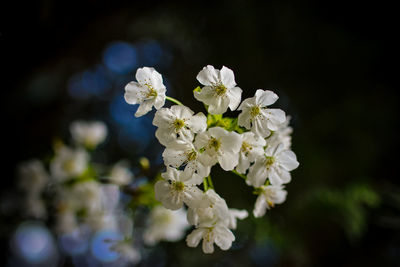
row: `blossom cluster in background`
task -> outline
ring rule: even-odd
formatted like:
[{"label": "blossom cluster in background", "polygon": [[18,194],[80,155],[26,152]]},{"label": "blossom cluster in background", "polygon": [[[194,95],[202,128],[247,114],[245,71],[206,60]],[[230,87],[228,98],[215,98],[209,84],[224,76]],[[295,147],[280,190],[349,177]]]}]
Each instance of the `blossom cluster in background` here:
[{"label": "blossom cluster in background", "polygon": [[[165,146],[163,157],[166,170],[155,184],[155,197],[166,209],[177,210],[187,205],[187,221],[196,228],[186,237],[188,247],[195,247],[202,241],[203,253],[214,253],[214,243],[224,251],[230,248],[235,237],[231,230],[236,228],[238,219],[245,219],[248,215],[248,211],[229,208],[226,202],[215,190],[211,176],[211,168],[218,163],[224,171],[229,171],[245,179],[247,185],[252,186],[258,196],[253,211],[254,217],[261,217],[270,208],[285,201],[287,193],[283,186],[291,181],[290,172],[299,166],[296,156],[291,150],[291,129],[289,125],[289,119],[282,110],[268,107],[277,101],[278,97],[273,91],[258,89],[253,97],[241,101],[242,89],[237,86],[233,71],[224,66],[220,71],[209,65],[199,72],[196,79],[204,86],[194,89],[194,97],[199,101],[203,102],[208,112],[207,116],[200,112],[196,114],[190,109],[177,100],[167,96],[162,76],[153,68],[145,67],[137,69],[136,82],[131,82],[125,86],[125,100],[130,104],[140,104],[135,116],[139,117],[147,113],[154,107],[157,111],[152,122],[157,127],[156,136],[160,143]],[[237,118],[222,117],[228,109],[241,111]],[[176,104],[169,108],[163,107],[166,99]]]},{"label": "blossom cluster in background", "polygon": [[[186,210],[171,211],[155,203],[153,187],[146,179],[137,184],[132,169],[128,162],[122,160],[110,165],[91,160],[99,150],[98,146],[107,139],[107,126],[101,121],[75,121],[70,124],[70,133],[72,137],[72,144],[68,145],[59,140],[54,142],[54,152],[50,159],[41,160],[34,159],[21,163],[18,168],[19,180],[19,186],[23,194],[22,212],[27,219],[45,222],[59,240],[61,252],[72,257],[86,253],[90,253],[92,257],[104,262],[118,260],[119,265],[130,263],[139,263],[142,257],[141,246],[152,246],[163,240],[168,241],[175,241],[181,239],[189,225],[186,221]],[[134,226],[136,218],[134,214],[136,208],[141,206],[147,209],[145,224],[139,232]],[[92,246],[90,250],[85,244],[88,240],[92,240]],[[28,242],[33,235],[29,235],[23,239]],[[22,253],[21,257],[26,259],[30,254]],[[36,262],[40,262],[46,258],[42,257]]]}]

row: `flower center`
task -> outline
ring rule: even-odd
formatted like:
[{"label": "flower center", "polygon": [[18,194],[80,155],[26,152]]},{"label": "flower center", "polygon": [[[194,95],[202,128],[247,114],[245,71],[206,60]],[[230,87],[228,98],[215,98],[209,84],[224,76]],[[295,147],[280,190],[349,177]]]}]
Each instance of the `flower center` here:
[{"label": "flower center", "polygon": [[270,156],[266,156],[266,161],[265,165],[266,163],[266,168],[268,169],[274,164],[275,160],[275,158]]},{"label": "flower center", "polygon": [[183,183],[179,181],[176,181],[172,183],[172,186],[174,190],[179,192],[183,191],[183,190],[185,187],[184,183]]},{"label": "flower center", "polygon": [[250,151],[251,149],[252,151],[252,146],[247,143],[248,142],[243,142],[242,145],[241,150],[246,153]]},{"label": "flower center", "polygon": [[146,83],[144,84],[148,89],[148,91],[146,97],[149,98],[153,98],[157,96],[157,92],[154,88],[150,83]]},{"label": "flower center", "polygon": [[211,137],[211,138],[208,145],[210,149],[211,148],[214,148],[216,152],[217,151],[218,151],[221,145],[221,144],[220,140],[217,139],[213,137]]},{"label": "flower center", "polygon": [[173,123],[173,125],[175,129],[175,131],[179,131],[183,126],[184,128],[185,123],[184,121],[180,119],[176,119]]},{"label": "flower center", "polygon": [[214,87],[215,92],[217,96],[222,96],[226,94],[227,88],[221,83],[215,86]]},{"label": "flower center", "polygon": [[197,152],[194,150],[193,150],[187,154],[187,159],[188,161],[192,161],[196,159],[197,157]]},{"label": "flower center", "polygon": [[73,159],[69,159],[65,161],[62,166],[63,166],[64,171],[68,172],[72,172],[75,168],[75,163]]},{"label": "flower center", "polygon": [[256,117],[259,113],[260,115],[260,107],[258,106],[253,106],[251,109],[250,113],[252,117]]}]

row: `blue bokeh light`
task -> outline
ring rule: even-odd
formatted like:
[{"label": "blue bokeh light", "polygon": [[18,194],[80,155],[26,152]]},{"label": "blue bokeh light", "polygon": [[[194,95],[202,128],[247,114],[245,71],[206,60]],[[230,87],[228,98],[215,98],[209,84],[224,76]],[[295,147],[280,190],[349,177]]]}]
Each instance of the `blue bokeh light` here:
[{"label": "blue bokeh light", "polygon": [[155,126],[152,125],[152,117],[155,115],[151,112],[146,115],[136,118],[134,115],[139,105],[130,105],[126,103],[122,94],[118,93],[113,99],[110,105],[110,112],[112,117],[121,127],[119,134],[119,139],[120,145],[124,148],[130,149],[131,147],[135,147],[139,151],[144,149],[154,140]]},{"label": "blue bokeh light", "polygon": [[55,249],[55,243],[53,238],[48,229],[43,226],[42,224],[33,222],[25,222],[20,225],[16,231],[12,239],[12,246],[16,254],[20,257],[27,262],[34,264],[41,263],[49,260],[54,257],[56,253]]},{"label": "blue bokeh light", "polygon": [[108,241],[113,240],[122,240],[123,238],[121,233],[114,231],[110,230],[106,230],[104,231],[100,231],[95,234],[91,243],[91,251],[93,256],[98,260],[102,262],[112,262],[118,259],[121,256],[117,252],[110,250],[111,242]]},{"label": "blue bokeh light", "polygon": [[80,99],[84,99],[88,98],[92,96],[98,96],[100,97],[106,93],[112,86],[111,79],[109,74],[106,69],[101,65],[97,65],[94,69],[81,72],[74,75],[70,78],[68,85],[68,89],[69,93],[72,97]]},{"label": "blue bokeh light", "polygon": [[132,72],[138,66],[137,53],[136,48],[132,45],[128,43],[119,41],[120,42],[114,42],[109,45],[105,50],[103,54],[103,61],[106,67],[113,72],[117,74],[126,74]]},{"label": "blue bokeh light", "polygon": [[148,40],[150,41],[145,41],[138,44],[137,47],[140,57],[140,61],[141,65],[146,66],[153,66],[153,67],[161,63],[163,59],[163,56],[164,52],[162,46],[157,42],[153,40]]},{"label": "blue bokeh light", "polygon": [[87,227],[82,226],[71,233],[62,235],[59,239],[60,246],[63,251],[70,255],[79,255],[87,251],[89,245],[90,233],[90,229]]}]

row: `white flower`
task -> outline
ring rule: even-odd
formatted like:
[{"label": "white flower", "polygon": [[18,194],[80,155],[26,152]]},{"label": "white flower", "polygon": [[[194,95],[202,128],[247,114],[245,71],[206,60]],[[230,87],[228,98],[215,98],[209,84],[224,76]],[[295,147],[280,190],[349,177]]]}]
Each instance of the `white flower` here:
[{"label": "white flower", "polygon": [[97,182],[93,180],[89,180],[91,181],[86,181],[77,183],[67,190],[64,191],[65,193],[64,199],[71,204],[74,209],[78,211],[83,209],[86,211],[87,217],[94,213],[103,211],[102,192],[101,185]]},{"label": "white flower", "polygon": [[42,162],[36,159],[35,159],[22,163],[18,165],[19,186],[30,195],[37,195],[41,193],[45,186],[49,178],[44,166]]},{"label": "white flower", "polygon": [[184,203],[189,206],[196,206],[204,204],[203,199],[203,192],[195,185],[201,184],[202,180],[198,175],[189,176],[185,175],[183,171],[180,171],[173,168],[167,167],[167,171],[161,175],[165,179],[158,181],[155,185],[155,198],[162,203],[164,207],[172,210],[176,210],[181,208]]},{"label": "white flower", "polygon": [[65,206],[61,208],[56,215],[56,231],[61,234],[66,234],[71,233],[78,228],[77,218],[74,211],[67,207]]},{"label": "white flower", "polygon": [[128,165],[124,162],[119,162],[115,164],[111,170],[109,177],[108,177],[111,182],[117,185],[121,186],[129,184],[132,180],[133,179],[133,175],[132,173],[126,165]]},{"label": "white flower", "polygon": [[245,174],[247,170],[250,166],[250,163],[254,162],[257,157],[263,155],[264,153],[264,147],[266,143],[264,139],[262,138],[258,138],[258,136],[255,136],[253,132],[246,132],[242,134],[242,143],[239,156],[239,161],[237,167],[236,165],[236,170],[240,173]]},{"label": "white flower", "polygon": [[217,225],[209,228],[201,227],[194,230],[187,236],[186,240],[188,247],[196,247],[203,238],[202,246],[203,252],[209,254],[214,252],[214,242],[218,246],[223,250],[227,250],[231,247],[232,243],[235,239],[235,237],[231,231],[226,227],[221,225]]},{"label": "white flower", "polygon": [[186,220],[186,211],[183,209],[181,209],[174,211],[167,209],[161,206],[157,206],[152,209],[149,220],[150,220],[149,226],[145,231],[143,236],[144,242],[148,245],[154,245],[160,241],[176,241],[181,239],[189,225]]},{"label": "white flower", "polygon": [[157,111],[153,120],[153,124],[159,128],[156,131],[156,136],[161,144],[167,146],[169,142],[176,140],[178,138],[182,139],[186,139],[192,141],[194,137],[194,133],[197,133],[205,131],[207,127],[206,119],[205,115],[201,112],[195,115],[193,111],[188,108],[188,107],[180,105],[174,105],[169,108],[163,108]]},{"label": "white flower", "polygon": [[125,90],[125,94],[124,96],[127,103],[132,104],[140,104],[140,105],[135,115],[137,117],[143,116],[151,110],[153,106],[158,110],[160,108],[165,104],[165,97],[166,88],[163,82],[162,76],[154,68],[144,67],[138,69],[136,73],[136,78],[137,82],[131,82],[126,85]]},{"label": "white flower", "polygon": [[265,155],[260,157],[256,159],[255,163],[250,168],[248,175],[247,183],[255,187],[259,187],[263,185],[268,177],[268,179],[272,185],[279,185],[289,183],[291,179],[291,176],[289,172],[295,169],[299,166],[296,156],[293,151],[289,150],[285,150],[283,144],[280,144],[276,147],[270,147],[265,150]]},{"label": "white flower", "polygon": [[237,219],[244,219],[248,217],[248,212],[245,210],[229,209],[229,223],[228,227],[231,229],[236,229],[237,227]]},{"label": "white flower", "polygon": [[264,91],[260,89],[256,91],[256,92],[254,97],[246,99],[242,102],[238,109],[242,111],[238,117],[238,124],[246,128],[247,129],[251,129],[255,134],[264,138],[270,135],[270,131],[274,131],[278,130],[278,125],[284,123],[286,119],[284,111],[280,109],[270,109],[266,107],[276,102],[278,98],[276,94],[271,91],[267,90]]},{"label": "white flower", "polygon": [[96,146],[104,141],[107,135],[107,127],[103,122],[99,121],[88,122],[84,121],[74,121],[70,126],[70,130],[73,140],[77,143],[85,146],[89,148],[95,148]]},{"label": "white flower", "polygon": [[200,92],[194,91],[194,97],[208,106],[208,112],[212,114],[222,114],[227,111],[228,106],[232,111],[236,109],[240,102],[241,98],[242,90],[238,87],[236,87],[235,79],[233,71],[227,67],[223,66],[221,70],[216,70],[213,66],[209,65],[202,69],[197,76],[197,80],[202,84],[205,85]]},{"label": "white flower", "polygon": [[180,166],[185,165],[184,171],[186,175],[191,176],[196,173],[202,178],[206,177],[210,174],[211,166],[204,165],[200,159],[200,152],[196,149],[191,141],[185,140],[175,140],[167,145],[167,147],[163,153],[164,162],[166,166],[171,166],[177,168],[182,167]]},{"label": "white flower", "polygon": [[293,131],[292,127],[289,126],[290,118],[290,116],[287,116],[285,122],[279,125],[278,124],[278,129],[277,131],[273,131],[270,136],[266,139],[266,145],[269,147],[274,147],[280,144],[281,143],[283,144],[285,149],[290,149],[291,145],[291,135]]},{"label": "white flower", "polygon": [[68,179],[74,178],[82,174],[86,170],[89,158],[89,156],[85,150],[79,148],[75,150],[65,146],[63,146],[57,150],[54,159],[51,161],[50,168],[52,178],[58,181],[64,181]]},{"label": "white flower", "polygon": [[130,240],[115,240],[111,241],[107,240],[106,241],[112,242],[111,246],[108,248],[112,251],[114,251],[118,253],[127,260],[131,263],[134,264],[138,263],[141,259],[141,255],[139,251],[135,248]]},{"label": "white flower", "polygon": [[24,208],[25,212],[28,216],[32,216],[36,218],[46,218],[47,214],[46,206],[45,205],[42,199],[37,195],[29,195],[29,193],[26,199],[25,198],[25,203]]},{"label": "white flower", "polygon": [[197,227],[212,227],[216,225],[222,225],[228,227],[229,225],[230,216],[229,209],[227,205],[225,200],[218,195],[213,189],[210,189],[205,192],[205,204],[207,201],[207,205],[199,207],[189,207],[187,215],[188,222],[193,225]]},{"label": "white flower", "polygon": [[275,204],[279,204],[283,203],[286,199],[287,191],[283,189],[283,186],[279,185],[270,185],[268,186],[260,186],[262,191],[257,198],[253,212],[254,216],[258,218],[258,217],[262,217],[265,213],[267,209],[269,209],[275,205]]},{"label": "white flower", "polygon": [[238,163],[239,157],[239,153],[242,143],[241,136],[235,132],[230,132],[220,127],[213,127],[204,132],[197,135],[194,144],[197,149],[204,149],[204,152],[200,156],[200,160],[207,166],[211,166],[218,162],[222,168],[227,171],[233,170]]}]

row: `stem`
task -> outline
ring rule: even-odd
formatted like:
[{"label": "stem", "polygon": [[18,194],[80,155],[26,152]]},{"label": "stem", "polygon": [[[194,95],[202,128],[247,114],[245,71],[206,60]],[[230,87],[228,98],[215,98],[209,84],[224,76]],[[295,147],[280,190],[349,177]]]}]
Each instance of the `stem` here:
[{"label": "stem", "polygon": [[209,187],[209,189],[214,189],[213,183],[210,174],[207,178]]},{"label": "stem", "polygon": [[213,183],[210,175],[208,176],[203,179],[203,183],[204,191],[206,191],[210,189],[214,189]]},{"label": "stem", "polygon": [[246,175],[240,173],[235,170],[232,170],[231,172],[244,179],[245,181],[247,179]]},{"label": "stem", "polygon": [[166,100],[168,100],[174,103],[180,105],[184,105],[182,103],[174,98],[167,96],[166,95]]},{"label": "stem", "polygon": [[208,184],[207,178],[209,177],[205,177],[203,180],[203,183],[204,191],[207,191],[209,189]]}]

